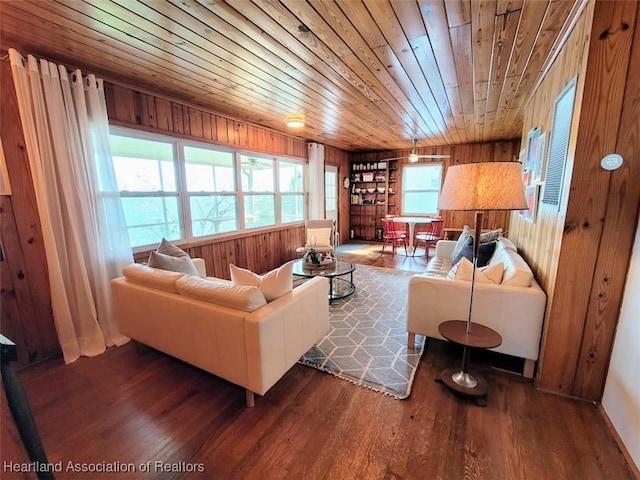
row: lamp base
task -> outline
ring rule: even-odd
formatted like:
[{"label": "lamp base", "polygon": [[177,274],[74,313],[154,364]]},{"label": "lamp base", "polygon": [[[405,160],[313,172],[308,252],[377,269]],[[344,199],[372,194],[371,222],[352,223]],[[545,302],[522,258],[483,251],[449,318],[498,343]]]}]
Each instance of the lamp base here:
[{"label": "lamp base", "polygon": [[463,387],[468,388],[474,388],[478,385],[478,381],[470,374],[462,371],[458,371],[452,375],[452,380],[457,384]]},{"label": "lamp base", "polygon": [[[460,371],[459,367],[451,367],[442,371],[441,376],[441,381],[450,389],[461,394],[473,397],[483,397],[487,395],[488,391],[488,383],[482,376],[476,375],[473,376],[468,373]],[[454,377],[461,376],[459,375],[469,377],[476,382],[474,386],[469,386],[459,383]]]}]

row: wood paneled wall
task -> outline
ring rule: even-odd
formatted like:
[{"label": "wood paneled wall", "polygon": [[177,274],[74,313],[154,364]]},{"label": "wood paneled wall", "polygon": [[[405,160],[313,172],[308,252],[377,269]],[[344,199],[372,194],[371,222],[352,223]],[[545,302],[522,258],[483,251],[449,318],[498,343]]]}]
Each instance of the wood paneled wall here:
[{"label": "wood paneled wall", "polygon": [[[425,147],[417,150],[419,154],[449,154],[451,158],[440,160],[432,160],[424,159],[419,161],[423,163],[442,163],[444,167],[443,172],[445,176],[448,166],[468,163],[494,161],[517,161],[520,149],[520,139],[511,140],[441,147]],[[440,211],[441,215],[444,219],[444,228],[461,228],[465,225],[473,226],[475,212],[453,211]],[[410,150],[378,152],[369,153],[351,154],[349,159],[353,163],[363,163],[376,162],[388,158],[409,156]],[[508,236],[510,212],[486,211],[483,220],[483,228],[502,228]],[[398,182],[397,187],[398,191],[402,190],[402,167],[408,164],[408,158],[399,161],[399,169],[397,177]]]},{"label": "wood paneled wall", "polygon": [[[536,223],[528,223],[514,215],[511,224],[511,234],[531,265],[548,296],[548,300],[537,381],[540,388],[595,401],[601,400],[637,222],[640,196],[640,81],[640,30],[637,1],[615,2],[598,1],[589,3],[556,61],[530,102],[523,128],[523,139],[530,128],[541,127],[546,132],[550,132],[554,100],[571,78],[577,75],[575,108],[561,203],[558,211],[541,206]],[[601,157],[612,152],[623,154],[626,160],[622,168],[613,172],[604,171],[599,165]]]},{"label": "wood paneled wall", "polygon": [[0,197],[0,239],[4,256],[0,264],[0,332],[16,343],[19,357],[18,364],[23,365],[61,354],[53,319],[47,264],[35,196],[10,66],[7,60],[0,63],[0,77],[2,96],[2,105],[0,109],[0,131],[13,195]]},{"label": "wood paneled wall", "polygon": [[[232,147],[262,153],[308,159],[307,142],[302,139],[246,123],[152,94],[113,84],[107,83],[105,87],[109,120],[112,124]],[[266,272],[295,257],[295,248],[304,244],[305,232],[303,223],[292,226],[262,229],[258,232],[199,242],[181,246],[193,256],[198,256],[206,260],[208,274],[229,279],[229,262],[257,272]],[[325,146],[325,163],[337,166],[340,178],[346,174],[348,157],[345,151]],[[344,241],[348,230],[348,215],[340,215],[338,228]],[[340,213],[348,206],[348,195],[342,190],[340,194]],[[146,260],[149,252],[141,252],[134,257],[139,261]]]},{"label": "wood paneled wall", "polygon": [[[9,62],[0,62],[3,99],[0,130],[14,195],[0,197],[0,240],[4,257],[0,264],[0,332],[17,343],[20,366],[61,355],[51,309],[50,288],[45,254],[35,197]],[[304,140],[238,121],[160,97],[111,84],[105,85],[110,122],[114,124],[255,151],[307,159],[307,145]],[[265,272],[295,257],[295,248],[303,244],[305,235],[303,223],[292,227],[267,229],[244,235],[227,236],[223,240],[193,243],[184,247],[191,255],[205,258],[209,274],[229,279],[229,263],[235,263],[258,272]],[[348,157],[345,151],[325,146],[325,163],[338,166],[340,178],[348,174]],[[339,217],[339,227],[344,239],[348,230],[348,214]],[[340,196],[340,212],[348,210],[348,193]],[[142,252],[135,255],[138,261],[146,260],[149,252]]]}]

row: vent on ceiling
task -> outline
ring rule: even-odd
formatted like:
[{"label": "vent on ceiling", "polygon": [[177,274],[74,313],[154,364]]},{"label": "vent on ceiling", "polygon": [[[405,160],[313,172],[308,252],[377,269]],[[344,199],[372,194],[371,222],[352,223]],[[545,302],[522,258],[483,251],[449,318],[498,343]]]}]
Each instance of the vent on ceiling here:
[{"label": "vent on ceiling", "polygon": [[558,207],[560,202],[563,179],[568,150],[571,127],[575,92],[576,80],[574,77],[556,99],[553,117],[553,121],[547,165],[545,177],[544,191],[542,199],[542,203],[553,206]]}]

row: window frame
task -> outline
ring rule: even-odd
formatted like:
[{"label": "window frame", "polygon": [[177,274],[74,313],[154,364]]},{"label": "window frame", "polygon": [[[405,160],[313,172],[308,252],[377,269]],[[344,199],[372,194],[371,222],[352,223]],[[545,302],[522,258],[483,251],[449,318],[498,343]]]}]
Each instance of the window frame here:
[{"label": "window frame", "polygon": [[[280,156],[267,153],[233,148],[208,142],[176,137],[160,133],[149,132],[110,124],[110,134],[142,140],[155,141],[172,144],[176,188],[177,192],[159,191],[128,191],[118,190],[119,198],[144,197],[156,197],[161,198],[169,196],[178,198],[180,238],[171,241],[177,244],[185,244],[240,235],[244,233],[254,234],[263,230],[271,230],[287,225],[302,223],[308,218],[309,201],[308,180],[308,161],[303,158]],[[190,192],[187,188],[187,168],[185,146],[195,148],[232,153],[235,188],[234,192],[212,192],[206,191]],[[235,196],[237,229],[230,231],[195,237],[192,224],[191,197],[207,195]],[[274,191],[264,192],[247,192],[243,190],[241,174],[241,160],[244,155],[273,161],[273,179]],[[248,227],[245,221],[245,201],[249,195],[274,195],[274,224]],[[301,192],[282,192],[279,184],[280,162],[298,164],[302,167],[303,187]],[[300,196],[303,200],[303,219],[286,222],[282,222],[282,200],[283,196]],[[156,243],[131,247],[134,253],[145,251],[154,247]]]}]

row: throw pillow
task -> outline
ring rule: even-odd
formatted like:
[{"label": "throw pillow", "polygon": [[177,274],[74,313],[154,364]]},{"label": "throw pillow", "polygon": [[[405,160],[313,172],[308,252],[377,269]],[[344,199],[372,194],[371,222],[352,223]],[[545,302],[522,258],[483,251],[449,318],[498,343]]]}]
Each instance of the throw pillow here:
[{"label": "throw pillow", "polygon": [[319,247],[324,246],[331,246],[331,228],[307,228],[307,235],[308,245],[311,246],[311,241],[312,237],[315,237],[315,246]]},{"label": "throw pillow", "polygon": [[466,243],[468,238],[472,235],[473,230],[467,225],[465,225],[462,232],[458,238],[456,244],[453,249],[451,257],[454,265],[459,262],[453,260],[458,256],[460,251],[464,247]]},{"label": "throw pillow", "polygon": [[172,244],[163,238],[161,242],[155,251],[151,251],[148,262],[148,266],[161,269],[189,274],[198,275],[198,271],[188,253],[176,246]]},{"label": "throw pillow", "polygon": [[179,272],[198,276],[198,272],[193,262],[189,256],[183,257],[182,256],[178,257],[163,254],[156,251],[151,251],[148,261],[148,266],[151,267],[175,272]]},{"label": "throw pillow", "polygon": [[[480,244],[478,255],[478,261],[477,266],[480,267],[486,266],[491,258],[496,248],[496,241],[483,244]],[[466,241],[464,246],[453,259],[453,265],[457,264],[462,257],[466,258],[471,262],[473,262],[473,249],[474,237],[469,236]]]},{"label": "throw pillow", "polygon": [[238,267],[234,264],[230,264],[230,274],[231,280],[235,285],[255,286],[259,288],[263,294],[268,303],[292,291],[293,287],[293,276],[292,272],[293,266],[293,262],[288,262],[283,265],[263,275],[259,275],[249,270]]},{"label": "throw pillow", "polygon": [[[475,281],[481,283],[501,284],[504,268],[501,263],[490,265],[484,267],[476,269]],[[464,256],[451,270],[447,276],[451,279],[466,281],[471,281],[473,274],[473,263],[466,258]]]},{"label": "throw pillow", "polygon": [[488,243],[496,241],[502,236],[502,230],[503,229],[500,228],[486,232],[480,234],[480,244]]},{"label": "throw pillow", "polygon": [[[467,225],[465,225],[462,232],[457,241],[452,252],[452,259],[454,264],[457,263],[454,258],[458,257],[460,251],[465,245],[469,237],[473,238],[475,234],[473,229]],[[480,244],[490,243],[498,240],[502,235],[502,230],[503,229],[499,228],[486,232],[480,234]]]},{"label": "throw pillow", "polygon": [[189,254],[175,245],[163,238],[156,250],[159,253],[176,257],[185,257],[183,256],[189,257]]}]

